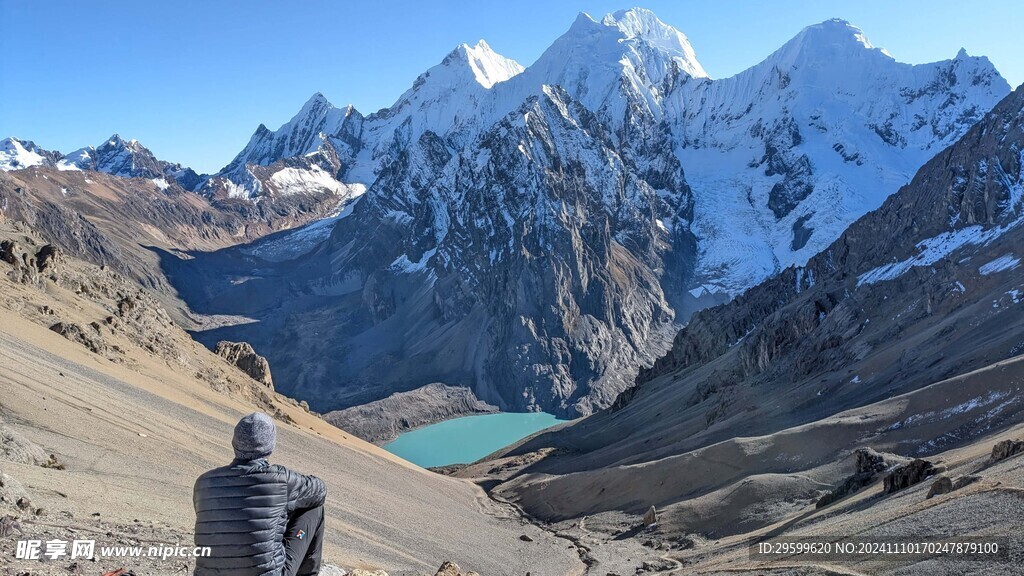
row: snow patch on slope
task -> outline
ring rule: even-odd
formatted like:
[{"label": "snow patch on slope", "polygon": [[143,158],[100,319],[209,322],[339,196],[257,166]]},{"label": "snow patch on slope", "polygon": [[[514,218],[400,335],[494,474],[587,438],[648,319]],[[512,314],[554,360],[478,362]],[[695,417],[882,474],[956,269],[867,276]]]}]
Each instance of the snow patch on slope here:
[{"label": "snow patch on slope", "polygon": [[1001,256],[983,265],[979,269],[980,275],[989,275],[1001,272],[1016,269],[1020,264],[1020,260],[1011,253]]},{"label": "snow patch on slope", "polygon": [[5,171],[17,170],[39,165],[44,164],[46,160],[42,155],[37,152],[35,146],[31,144],[14,138],[8,137],[0,141],[0,170]]},{"label": "snow patch on slope", "polygon": [[345,194],[350,190],[347,186],[337,180],[317,165],[309,169],[303,169],[287,167],[275,172],[268,181],[275,187],[278,194],[284,196],[321,190],[328,190],[337,195]]},{"label": "snow patch on slope", "polygon": [[[915,267],[929,266],[948,256],[958,249],[968,246],[988,244],[1009,230],[1021,224],[1024,219],[1018,219],[1006,225],[987,229],[977,225],[946,232],[920,242],[916,246],[920,253],[904,260],[883,265],[862,274],[858,277],[857,285],[872,284],[896,279]],[[998,262],[997,266],[1008,264],[1002,259],[1012,255],[1008,255],[987,264],[983,268]],[[990,269],[989,273],[996,271]]]}]

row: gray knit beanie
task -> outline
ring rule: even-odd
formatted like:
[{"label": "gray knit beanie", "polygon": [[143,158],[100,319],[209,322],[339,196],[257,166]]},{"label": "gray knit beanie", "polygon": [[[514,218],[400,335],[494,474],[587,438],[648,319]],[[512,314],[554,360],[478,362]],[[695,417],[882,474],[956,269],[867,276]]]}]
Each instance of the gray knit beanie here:
[{"label": "gray knit beanie", "polygon": [[243,417],[235,427],[232,443],[236,458],[242,460],[254,460],[267,457],[273,452],[276,444],[276,428],[272,419],[264,413],[256,412]]}]

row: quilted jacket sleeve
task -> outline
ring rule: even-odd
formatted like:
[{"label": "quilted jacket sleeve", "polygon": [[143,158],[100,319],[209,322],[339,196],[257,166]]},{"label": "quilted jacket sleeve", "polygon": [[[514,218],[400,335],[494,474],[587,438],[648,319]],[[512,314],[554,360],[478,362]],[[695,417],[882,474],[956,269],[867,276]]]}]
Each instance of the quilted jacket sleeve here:
[{"label": "quilted jacket sleeve", "polygon": [[326,487],[322,480],[315,476],[298,473],[285,468],[286,479],[288,487],[288,510],[291,511],[312,508],[322,505],[326,497]]}]

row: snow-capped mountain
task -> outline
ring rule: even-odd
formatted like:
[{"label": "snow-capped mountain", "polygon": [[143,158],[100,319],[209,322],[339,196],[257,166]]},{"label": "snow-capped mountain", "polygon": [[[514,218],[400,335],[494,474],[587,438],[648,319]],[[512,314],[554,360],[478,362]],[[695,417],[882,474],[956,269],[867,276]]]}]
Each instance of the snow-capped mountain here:
[{"label": "snow-capped mountain", "polygon": [[97,147],[89,146],[70,153],[55,164],[59,170],[92,170],[122,177],[146,178],[156,181],[161,187],[167,187],[171,182],[175,182],[186,190],[194,190],[200,183],[202,178],[191,169],[177,164],[158,160],[151,151],[135,140],[124,140],[118,134],[114,134]]},{"label": "snow-capped mountain", "polygon": [[59,153],[45,150],[40,148],[32,141],[20,140],[11,136],[0,140],[0,171],[6,171],[17,170],[39,165],[50,165],[61,157]]},{"label": "snow-capped mountain", "polygon": [[809,27],[761,63],[733,77],[717,81],[688,84],[666,98],[667,117],[679,148],[678,153],[695,195],[694,233],[701,241],[694,282],[696,291],[722,292],[733,296],[789,265],[803,263],[837,237],[856,218],[873,209],[909,179],[924,162],[957,139],[1010,89],[985,57],[970,57],[962,50],[953,60],[913,66],[897,62],[882,49],[872,47],[859,29],[843,21],[833,20]]},{"label": "snow-capped mountain", "polygon": [[[271,181],[286,171],[297,192],[310,180],[329,198],[344,197],[352,188],[329,191],[331,179],[366,192],[336,220],[330,238],[298,260],[267,263],[254,257],[248,270],[199,272],[245,276],[204,294],[203,307],[221,306],[265,321],[232,328],[232,338],[252,341],[286,377],[277,385],[326,409],[356,404],[433,382],[471,386],[481,399],[508,409],[538,409],[575,416],[606,405],[631,382],[636,369],[663,351],[673,330],[697,309],[732,297],[789,265],[802,264],[864,213],[877,207],[932,156],[961,136],[1010,89],[987,59],[959,54],[953,60],[921,65],[902,64],[869,43],[860,30],[839,19],[809,27],[761,63],[731,78],[710,80],[685,36],[645,9],[633,9],[594,19],[584,14],[526,70],[482,44],[459,47],[414,82],[392,107],[365,116],[350,107],[337,109],[318,94],[276,132],[261,126],[244,151],[202,189],[204,194],[262,202],[283,195]],[[285,301],[279,308],[247,308],[249,302]]]},{"label": "snow-capped mountain", "polygon": [[[394,150],[408,146],[409,141],[428,131],[452,134],[477,128],[480,122],[474,113],[491,87],[520,73],[524,68],[513,60],[499,56],[482,39],[474,47],[463,43],[446,56],[441,63],[424,72],[394,105],[366,118],[352,107],[336,108],[320,93],[314,94],[291,120],[273,132],[261,124],[244,149],[203,188],[205,195],[254,198],[267,194],[267,178],[286,165],[273,166],[284,159],[292,159],[292,169],[321,170],[343,181],[370,185],[379,165],[392,159]],[[261,171],[253,167],[270,167]]]},{"label": "snow-capped mountain", "polygon": [[187,190],[194,190],[204,179],[191,169],[176,163],[171,163],[157,159],[150,150],[141,145],[137,140],[125,140],[115,134],[96,147],[88,146],[64,155],[59,152],[42,150],[32,142],[9,138],[0,141],[0,170],[9,171],[35,166],[48,166],[63,170],[88,170],[101,172],[121,177],[152,179],[160,188],[166,188],[173,183]]}]

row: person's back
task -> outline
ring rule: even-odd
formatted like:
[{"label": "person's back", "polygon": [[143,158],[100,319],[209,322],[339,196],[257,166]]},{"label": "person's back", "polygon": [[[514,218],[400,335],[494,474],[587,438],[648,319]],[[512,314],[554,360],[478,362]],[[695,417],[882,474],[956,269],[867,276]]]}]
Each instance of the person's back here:
[{"label": "person's back", "polygon": [[323,504],[326,490],[322,481],[315,477],[299,474],[278,465],[270,465],[265,458],[273,451],[276,434],[273,423],[268,416],[256,413],[243,418],[236,428],[233,443],[236,458],[231,464],[206,472],[196,481],[194,492],[196,517],[195,546],[210,548],[210,555],[197,557],[195,575],[200,576],[268,576],[304,574],[317,574],[323,527]]}]

